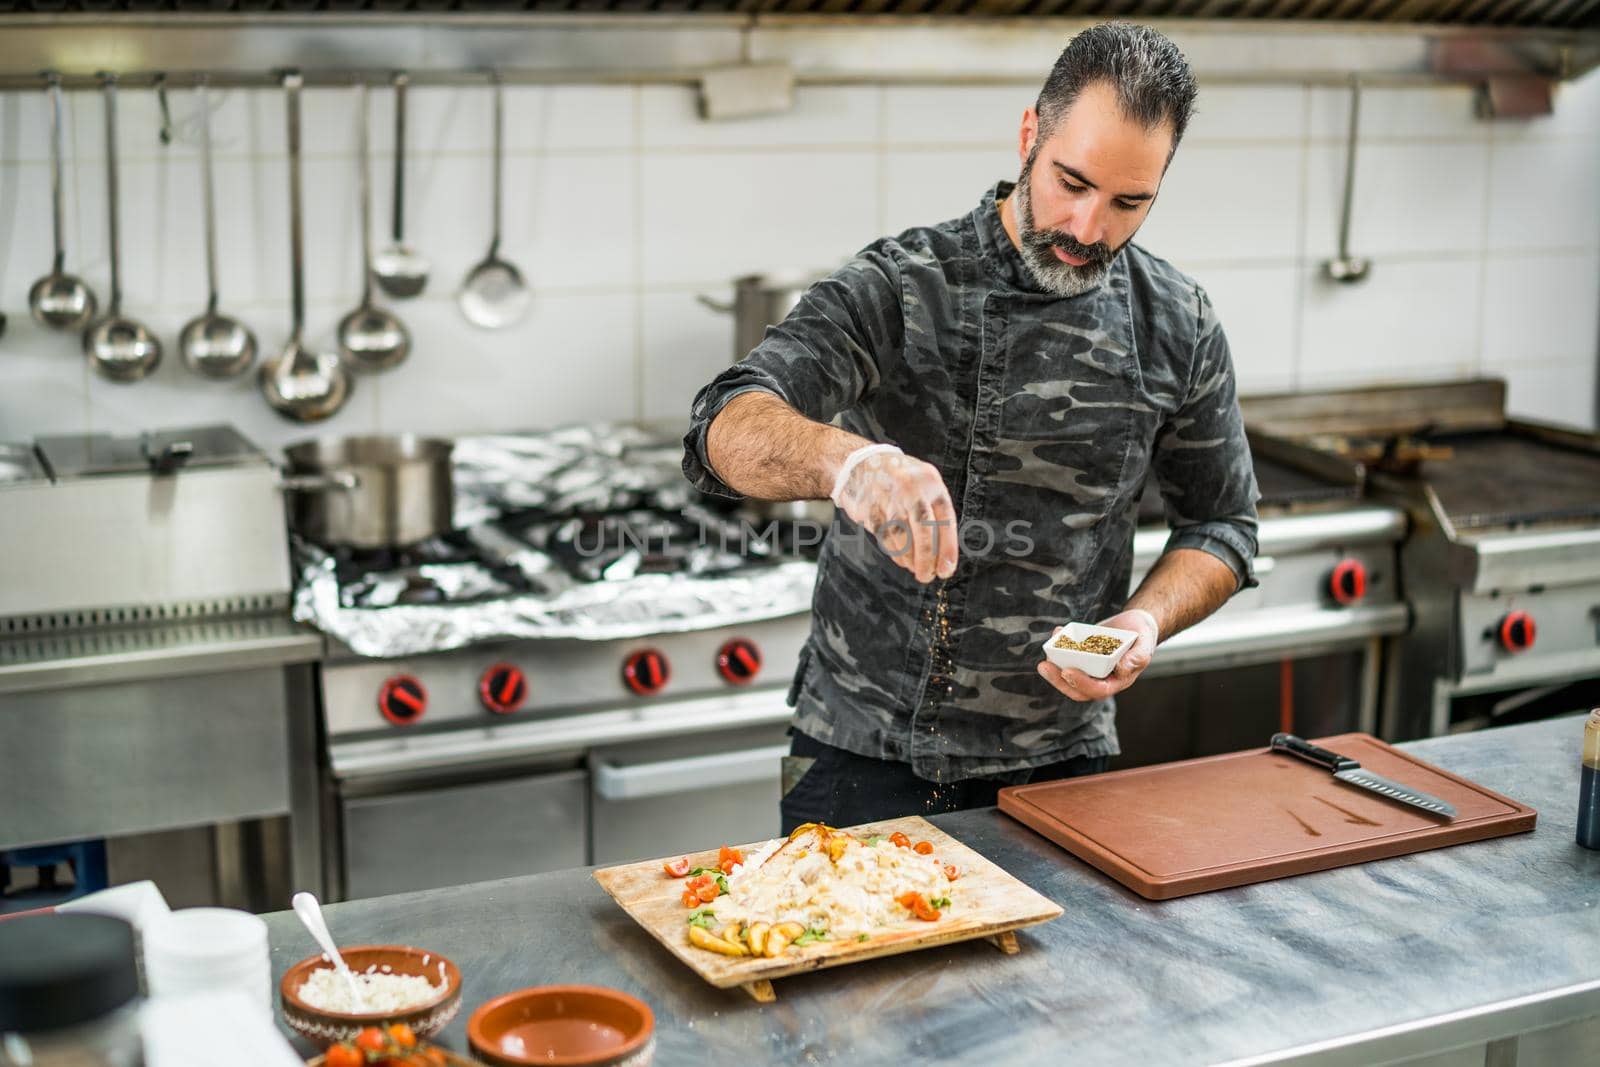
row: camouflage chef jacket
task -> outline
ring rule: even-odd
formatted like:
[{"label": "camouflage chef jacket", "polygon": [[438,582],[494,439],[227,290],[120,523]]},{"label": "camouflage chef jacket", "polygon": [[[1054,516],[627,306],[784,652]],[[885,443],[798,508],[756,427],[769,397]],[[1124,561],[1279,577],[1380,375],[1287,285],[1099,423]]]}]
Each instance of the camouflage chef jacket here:
[{"label": "camouflage chef jacket", "polygon": [[1039,290],[1003,227],[996,204],[1012,187],[1002,182],[964,217],[877,241],[812,289],[748,357],[722,373],[695,396],[683,467],[703,492],[734,496],[706,463],[706,428],[729,399],[751,389],[769,390],[812,419],[831,420],[868,439],[892,443],[938,468],[956,506],[963,551],[954,577],[922,586],[841,512],[821,548],[810,632],[790,694],[797,729],[825,743],[871,757],[905,762],[932,782],[977,777],[1021,780],[1028,768],[1074,757],[1118,753],[1112,701],[1072,702],[1035,673],[1044,640],[1060,622],[1098,620],[1121,610],[1129,594],[1136,509],[1148,477],[1155,475],[1172,532],[1166,547],[1207,550],[1233,569],[1241,585],[1253,585],[1257,488],[1238,405],[1228,345],[1206,294],[1188,277],[1132,243],[1119,255],[1103,287],[1069,299]]}]

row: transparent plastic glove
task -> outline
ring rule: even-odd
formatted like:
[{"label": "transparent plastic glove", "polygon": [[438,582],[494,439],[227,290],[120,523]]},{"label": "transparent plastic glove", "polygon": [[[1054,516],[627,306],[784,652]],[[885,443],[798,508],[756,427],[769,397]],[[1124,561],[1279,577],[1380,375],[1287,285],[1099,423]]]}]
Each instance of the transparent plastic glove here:
[{"label": "transparent plastic glove", "polygon": [[[1124,653],[1111,673],[1105,679],[1096,679],[1075,668],[1062,669],[1043,659],[1038,666],[1039,673],[1059,691],[1072,700],[1083,702],[1106,699],[1132,685],[1152,661],[1160,637],[1158,623],[1151,613],[1142,609],[1130,609],[1101,621],[1099,625],[1133,631],[1139,634],[1132,646]],[[1057,627],[1055,633],[1059,633],[1064,627]]]},{"label": "transparent plastic glove", "polygon": [[836,506],[862,527],[872,532],[888,556],[923,583],[953,575],[958,557],[958,538],[954,508],[941,476],[935,466],[906,455],[892,445],[868,445],[854,451],[841,466],[831,497]]}]

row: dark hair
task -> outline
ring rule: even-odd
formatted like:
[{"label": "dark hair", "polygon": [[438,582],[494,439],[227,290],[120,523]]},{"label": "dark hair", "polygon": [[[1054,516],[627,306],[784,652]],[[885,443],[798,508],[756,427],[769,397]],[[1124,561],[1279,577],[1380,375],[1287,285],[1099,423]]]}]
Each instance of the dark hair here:
[{"label": "dark hair", "polygon": [[1091,27],[1074,36],[1057,59],[1038,96],[1039,141],[1045,140],[1084,89],[1099,82],[1109,83],[1117,93],[1126,116],[1151,130],[1167,121],[1173,128],[1173,150],[1181,139],[1193,111],[1198,88],[1184,56],[1168,38],[1150,28],[1125,22],[1112,22]]}]

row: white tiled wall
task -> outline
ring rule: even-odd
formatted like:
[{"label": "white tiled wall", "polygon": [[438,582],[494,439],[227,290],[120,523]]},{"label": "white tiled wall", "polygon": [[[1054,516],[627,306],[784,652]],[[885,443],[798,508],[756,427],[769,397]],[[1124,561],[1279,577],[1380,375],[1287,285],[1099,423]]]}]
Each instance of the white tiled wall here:
[{"label": "white tiled wall", "polygon": [[[732,320],[698,303],[696,295],[727,296],[729,279],[748,271],[826,268],[881,234],[962,214],[994,180],[1016,175],[1018,122],[1032,95],[1026,87],[803,87],[785,116],[711,124],[699,120],[691,90],[656,85],[508,89],[504,255],[523,268],[536,293],[529,319],[502,333],[474,330],[458,316],[452,294],[489,242],[490,109],[483,89],[411,90],[408,235],[434,262],[424,296],[394,305],[415,336],[413,359],[386,375],[360,378],[351,405],[327,426],[334,432],[507,430],[598,418],[681,418],[695,389],[728,361]],[[1507,376],[1516,412],[1592,426],[1600,313],[1600,73],[1561,88],[1554,117],[1525,123],[1475,120],[1467,88],[1377,89],[1364,94],[1352,250],[1375,261],[1365,284],[1337,287],[1318,273],[1336,246],[1347,103],[1342,89],[1203,87],[1199,112],[1140,240],[1207,285],[1229,331],[1243,390],[1257,392],[1487,373]],[[50,264],[47,114],[43,94],[0,94],[0,307],[11,319],[0,345],[0,440],[84,429],[118,431],[226,418],[267,445],[307,434],[268,411],[250,379],[216,384],[189,376],[172,352],[151,380],[122,386],[91,376],[72,337],[44,333],[26,316],[26,291]],[[175,144],[160,145],[154,94],[128,90],[119,97],[125,308],[174,343],[178,329],[204,305],[195,97],[174,93]],[[266,352],[279,349],[288,332],[287,196],[280,93],[222,93],[215,113],[224,307],[253,325]],[[355,91],[308,90],[305,99],[308,339],[325,347],[359,293]],[[98,92],[68,95],[67,266],[108,291],[103,110]],[[380,90],[372,95],[376,224],[383,239],[390,203],[392,97]]]}]

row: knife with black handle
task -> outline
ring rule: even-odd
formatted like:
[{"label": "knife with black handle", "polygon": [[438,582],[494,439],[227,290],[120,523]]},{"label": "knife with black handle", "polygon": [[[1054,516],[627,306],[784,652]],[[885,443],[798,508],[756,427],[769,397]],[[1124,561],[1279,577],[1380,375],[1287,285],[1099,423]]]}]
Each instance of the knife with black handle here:
[{"label": "knife with black handle", "polygon": [[1292,755],[1330,771],[1336,779],[1448,819],[1453,819],[1457,813],[1453,806],[1433,796],[1363,769],[1358,761],[1312,744],[1294,735],[1280,732],[1272,737],[1270,744],[1272,750]]}]

